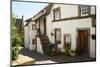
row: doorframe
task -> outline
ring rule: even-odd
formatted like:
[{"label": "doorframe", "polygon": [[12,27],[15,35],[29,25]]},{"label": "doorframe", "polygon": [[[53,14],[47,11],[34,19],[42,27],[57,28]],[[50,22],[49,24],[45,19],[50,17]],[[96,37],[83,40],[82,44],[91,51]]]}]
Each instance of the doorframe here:
[{"label": "doorframe", "polygon": [[90,38],[91,40],[90,35],[90,28],[76,28],[76,48],[78,48],[79,47],[78,42],[78,33],[79,35],[78,31],[81,30],[87,30],[88,32],[88,57],[90,54]]}]

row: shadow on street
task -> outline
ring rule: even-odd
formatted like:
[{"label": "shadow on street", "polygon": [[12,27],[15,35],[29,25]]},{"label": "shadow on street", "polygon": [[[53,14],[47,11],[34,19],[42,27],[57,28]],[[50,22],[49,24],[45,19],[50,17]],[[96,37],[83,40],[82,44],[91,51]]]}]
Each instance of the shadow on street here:
[{"label": "shadow on street", "polygon": [[50,60],[58,63],[62,63],[65,62],[63,63],[68,62],[68,63],[71,62],[81,62],[92,61],[96,61],[96,59],[95,58],[91,58],[87,56],[78,56],[72,57],[64,55],[52,56],[48,56],[44,54],[39,53],[35,51],[31,51],[27,49],[23,48],[22,48],[19,53],[25,56],[27,56],[32,58],[36,60],[36,62],[39,61],[43,61]]}]

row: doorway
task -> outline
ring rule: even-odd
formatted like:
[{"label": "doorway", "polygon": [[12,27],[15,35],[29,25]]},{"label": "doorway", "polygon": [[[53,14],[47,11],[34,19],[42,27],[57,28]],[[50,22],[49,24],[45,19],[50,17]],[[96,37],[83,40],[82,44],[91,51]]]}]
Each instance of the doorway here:
[{"label": "doorway", "polygon": [[46,18],[44,18],[44,35],[46,35]]},{"label": "doorway", "polygon": [[89,53],[89,44],[90,40],[89,36],[90,30],[88,29],[78,29],[78,39],[77,43],[78,41],[78,46],[76,47],[80,48],[80,54],[84,54],[88,55]]}]

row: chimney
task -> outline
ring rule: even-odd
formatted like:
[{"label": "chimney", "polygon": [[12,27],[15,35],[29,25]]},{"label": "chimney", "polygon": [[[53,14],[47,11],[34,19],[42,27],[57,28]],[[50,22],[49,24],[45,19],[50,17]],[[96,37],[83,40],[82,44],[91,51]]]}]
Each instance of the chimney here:
[{"label": "chimney", "polygon": [[23,14],[22,16],[22,23],[23,21]]}]

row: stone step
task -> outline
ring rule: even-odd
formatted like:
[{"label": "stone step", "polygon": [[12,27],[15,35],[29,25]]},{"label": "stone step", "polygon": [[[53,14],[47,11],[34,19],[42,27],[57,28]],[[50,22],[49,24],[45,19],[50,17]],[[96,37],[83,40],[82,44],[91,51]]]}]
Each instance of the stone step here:
[{"label": "stone step", "polygon": [[44,53],[47,54],[50,52],[50,47],[48,46],[50,42],[48,36],[44,35],[40,35],[41,45],[42,43],[42,48]]}]

